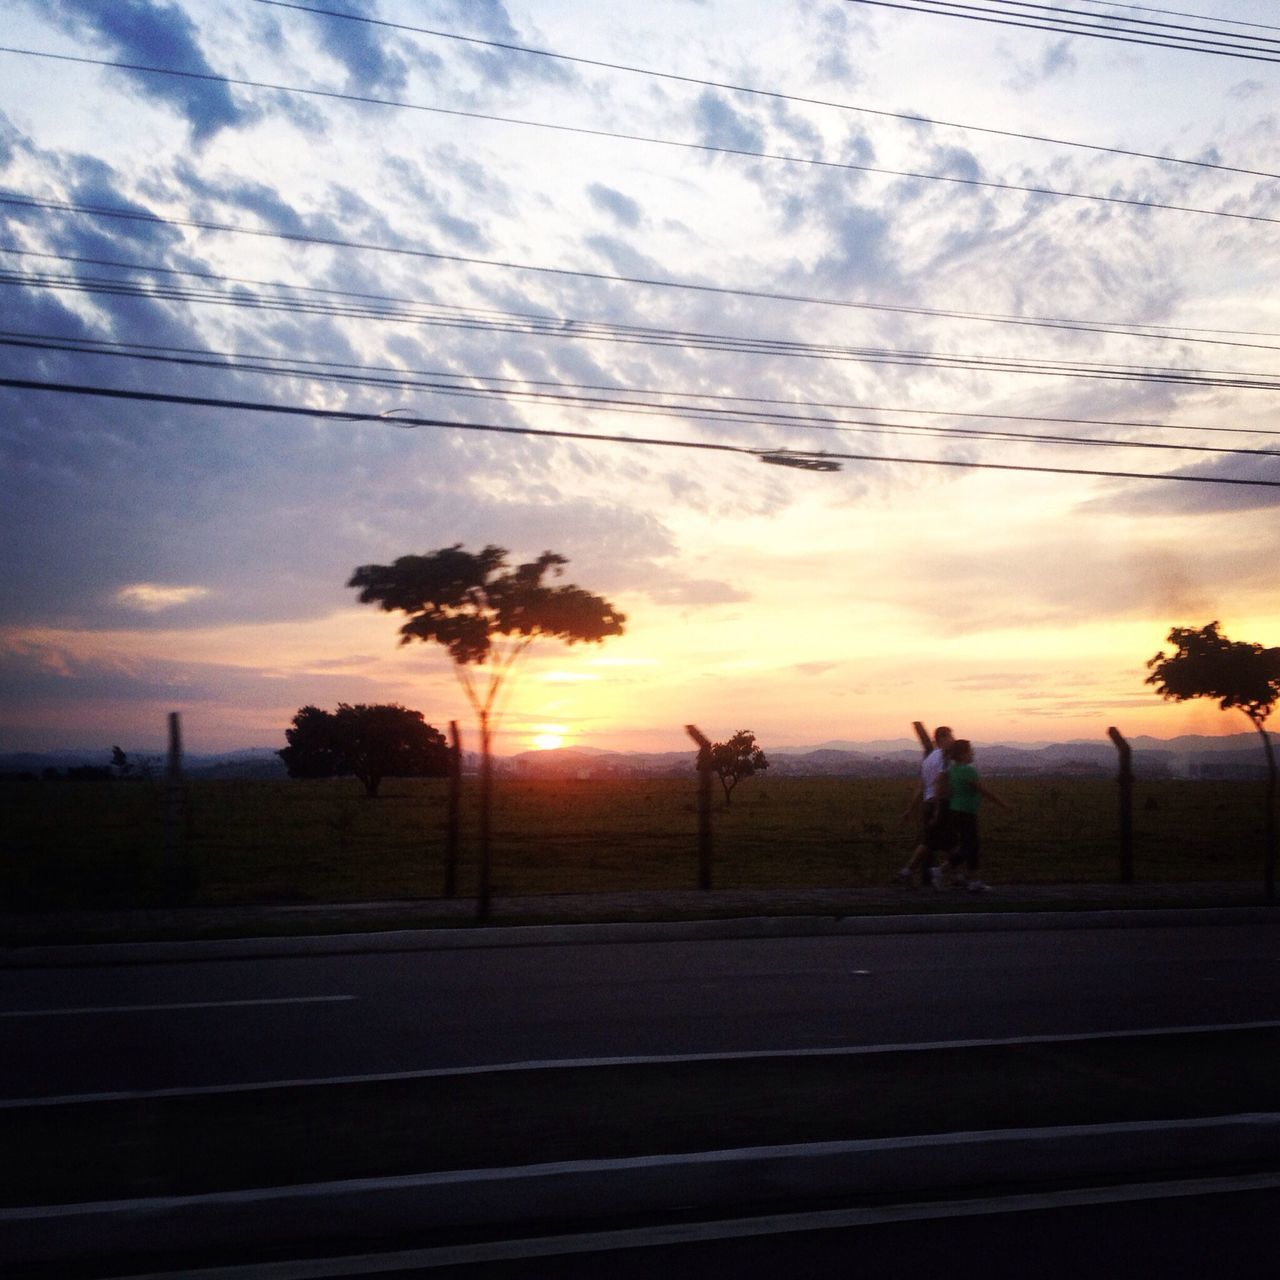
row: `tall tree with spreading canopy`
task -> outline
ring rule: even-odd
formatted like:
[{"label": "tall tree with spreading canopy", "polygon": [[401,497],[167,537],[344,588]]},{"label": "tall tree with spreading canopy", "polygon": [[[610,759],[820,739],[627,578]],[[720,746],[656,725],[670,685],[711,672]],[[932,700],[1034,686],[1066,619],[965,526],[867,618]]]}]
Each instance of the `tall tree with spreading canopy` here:
[{"label": "tall tree with spreading canopy", "polygon": [[[492,782],[492,735],[517,662],[539,636],[570,643],[597,643],[623,632],[625,617],[606,600],[573,584],[549,585],[545,578],[562,576],[566,558],[548,550],[532,562],[509,566],[506,549],[492,545],[473,553],[456,544],[426,554],[402,556],[389,565],[370,564],[358,567],[346,585],[359,590],[359,601],[408,616],[400,628],[401,645],[416,641],[441,644],[452,657],[455,672],[479,723],[481,750],[480,841],[478,916],[488,918],[490,886],[490,821]],[[484,668],[488,679],[480,679],[478,668]]]},{"label": "tall tree with spreading canopy", "polygon": [[1264,724],[1280,698],[1280,647],[1269,648],[1253,643],[1231,641],[1219,631],[1219,622],[1215,620],[1200,628],[1173,627],[1166,640],[1175,647],[1172,653],[1159,652],[1146,664],[1152,673],[1147,679],[1166,700],[1183,701],[1201,696],[1216,699],[1221,709],[1240,709],[1261,736],[1267,764],[1264,877],[1266,897],[1274,900],[1277,853],[1276,804],[1277,770],[1275,750]]}]

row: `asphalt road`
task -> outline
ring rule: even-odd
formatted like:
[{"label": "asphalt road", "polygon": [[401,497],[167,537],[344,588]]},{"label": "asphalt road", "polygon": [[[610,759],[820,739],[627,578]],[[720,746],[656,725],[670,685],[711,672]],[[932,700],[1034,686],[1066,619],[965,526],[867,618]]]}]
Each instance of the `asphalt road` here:
[{"label": "asphalt road", "polygon": [[450,1261],[441,1250],[431,1264],[388,1273],[396,1280],[413,1276],[463,1275],[472,1280],[576,1280],[607,1275],[613,1280],[718,1276],[747,1280],[785,1276],[797,1280],[863,1275],[885,1280],[936,1276],[1052,1280],[1229,1275],[1238,1279],[1274,1276],[1274,1225],[1280,1192],[1272,1190],[1156,1199],[1123,1199],[1110,1203],[1003,1212],[995,1201],[983,1211],[952,1216],[943,1210],[937,1216],[832,1229],[817,1228],[765,1235],[751,1233],[548,1256],[527,1255],[486,1262]]},{"label": "asphalt road", "polygon": [[724,1053],[932,1042],[1258,1022],[1280,1019],[1280,931],[1267,923],[1056,931],[948,933],[531,946],[58,968],[0,970],[1,1099],[318,1078],[526,1061],[662,1054]]}]

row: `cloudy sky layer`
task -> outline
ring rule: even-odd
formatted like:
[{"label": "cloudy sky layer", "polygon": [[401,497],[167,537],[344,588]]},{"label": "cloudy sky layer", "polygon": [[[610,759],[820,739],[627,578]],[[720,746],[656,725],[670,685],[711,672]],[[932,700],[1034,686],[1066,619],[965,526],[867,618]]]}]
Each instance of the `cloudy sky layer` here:
[{"label": "cloudy sky layer", "polygon": [[[502,751],[554,740],[600,748],[681,749],[688,721],[719,737],[749,726],[766,746],[901,736],[913,720],[948,721],[979,740],[1042,741],[1106,733],[1238,732],[1245,724],[1206,705],[1164,706],[1142,683],[1169,627],[1219,620],[1230,637],[1280,644],[1280,490],[1201,480],[1280,480],[1280,290],[1280,64],[1054,35],[831,0],[661,0],[626,6],[567,0],[316,0],[347,18],[252,0],[10,0],[0,70],[0,378],[364,415],[361,421],[0,386],[0,447],[5,477],[0,602],[0,750],[160,745],[167,710],[181,710],[193,751],[277,744],[304,703],[401,701],[439,725],[468,711],[442,651],[396,645],[396,619],[359,604],[344,584],[356,566],[458,543],[568,556],[568,575],[627,613],[627,634],[600,647],[534,647],[507,713]],[[1269,0],[1195,0],[1209,19],[1275,23]],[[761,451],[847,454],[837,472],[761,464]],[[603,442],[476,431],[478,424],[603,435]]]}]

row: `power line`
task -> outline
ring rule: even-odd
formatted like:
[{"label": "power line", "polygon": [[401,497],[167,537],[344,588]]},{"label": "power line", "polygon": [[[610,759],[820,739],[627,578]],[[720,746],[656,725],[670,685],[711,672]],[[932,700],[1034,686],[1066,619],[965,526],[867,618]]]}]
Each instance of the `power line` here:
[{"label": "power line", "polygon": [[[689,421],[777,426],[782,428],[1074,446],[1182,451],[1225,456],[1280,457],[1279,450],[1006,431],[968,427],[940,427],[909,423],[813,416],[693,404],[572,394],[585,389],[569,383],[554,391],[465,386],[457,382],[423,381],[413,371],[355,365],[331,366],[335,371],[317,371],[314,366],[330,362],[286,363],[283,357],[159,347],[0,332],[0,346],[84,354],[214,370],[219,372],[297,378],[370,388],[432,392],[444,396],[504,401],[508,404],[554,404],[572,408],[619,413],[677,415]],[[634,389],[617,389],[628,395],[697,397],[678,391],[655,393]],[[422,375],[426,377],[474,377],[468,374]],[[796,408],[813,408],[805,402],[793,402]],[[1279,431],[1257,434],[1280,435]]]},{"label": "power line", "polygon": [[[905,406],[788,399],[671,389],[568,382],[445,370],[424,370],[333,361],[95,339],[0,331],[7,346],[39,343],[69,344],[79,351],[157,352],[186,357],[207,357],[220,369],[232,361],[258,361],[306,376],[318,369],[394,375],[407,379],[426,378],[455,380],[439,384],[441,390],[511,397],[540,395],[519,388],[549,389],[549,398],[560,399],[563,391],[602,393],[598,403],[628,406],[636,401],[612,401],[609,395],[649,396],[654,411],[682,412],[685,406],[663,403],[660,398],[674,396],[711,405],[777,406],[814,410],[970,419],[974,420],[1214,434],[1280,436],[1280,430],[1171,423],[1140,420],[1094,419],[1043,415],[912,408]],[[784,425],[796,416],[771,410],[744,408],[722,411],[744,420]],[[803,418],[801,422],[830,425],[848,421],[873,427],[899,425],[861,419]],[[1019,433],[1007,433],[1010,439],[1036,438]],[[470,384],[487,383],[494,386],[478,387],[459,384],[464,379]],[[399,386],[399,381],[377,384]],[[705,404],[694,407],[703,412]]]},{"label": "power line", "polygon": [[[661,437],[639,437],[448,420],[411,416],[389,419],[376,414],[319,409],[311,407],[141,391],[0,377],[0,387],[71,395],[259,413],[269,413],[348,423],[378,421],[399,429],[423,427],[542,438],[689,449],[759,457],[780,452],[736,443],[678,440]],[[1280,480],[1081,468],[842,452],[786,450],[790,457],[815,461],[855,461],[974,470],[1221,485],[1280,489]]]},{"label": "power line", "polygon": [[1122,148],[930,117],[805,96],[581,56],[576,56],[504,41],[488,39],[282,0],[255,0],[264,5],[388,29],[575,64],[787,102],[891,119],[915,125],[953,129],[1094,152],[1278,180],[1279,173]]},{"label": "power line", "polygon": [[[1167,38],[1175,40],[1199,36],[1224,37],[1226,41],[1238,41],[1239,45],[1226,46],[1249,48],[1249,37],[1236,35],[1219,27],[1190,26],[1185,23],[1172,23],[1146,18],[1131,18],[1115,12],[1091,15],[1083,14],[1057,4],[1048,4],[1032,0],[978,0],[978,4],[957,0],[911,0],[912,3],[929,5],[939,9],[956,10],[985,10],[997,12],[1013,10],[1034,17],[1037,21],[1064,22],[1072,26],[1081,25],[1100,31],[1111,29],[1126,32],[1147,28],[1157,34],[1169,33]],[[1280,40],[1255,35],[1252,46],[1265,51],[1280,49]],[[1171,15],[1162,16],[1190,16],[1206,23],[1215,20],[1203,15]],[[1111,5],[1112,9],[1131,7],[1126,5]]]},{"label": "power line", "polygon": [[77,276],[17,275],[0,271],[0,285],[218,305],[301,314],[311,314],[531,336],[779,357],[909,366],[921,368],[1248,390],[1280,390],[1280,377],[1227,370],[1165,367],[1040,357],[1000,356],[863,346],[848,346],[533,316],[515,313],[475,314],[438,305],[432,312],[414,311],[401,312],[336,306],[324,302],[261,298],[167,286],[148,286],[128,281],[83,279]]},{"label": "power line", "polygon": [[1164,23],[1144,23],[1151,30],[1141,31],[1117,25],[1144,21],[1105,15],[1080,15],[1074,19],[1060,16],[1070,12],[1059,7],[1004,0],[1007,8],[995,8],[978,3],[961,4],[950,0],[847,0],[850,2],[916,13],[959,18],[990,24],[1023,28],[1071,36],[1084,35],[1123,43],[1217,55],[1271,63],[1280,62],[1280,43],[1265,37],[1254,37],[1252,43],[1227,31]]},{"label": "power line", "polygon": [[[922,316],[936,320],[961,320],[1031,329],[1056,329],[1071,333],[1088,333],[1165,342],[1194,343],[1217,347],[1233,347],[1258,351],[1280,351],[1280,343],[1238,342],[1240,337],[1280,339],[1280,334],[1255,330],[1197,329],[1182,325],[1152,325],[1113,320],[1073,320],[1050,316],[1011,316],[979,311],[948,310],[940,307],[914,307],[885,302],[848,302],[830,298],[808,298],[790,294],[761,294],[724,288],[724,292],[826,306],[841,306],[900,315]],[[194,270],[66,253],[49,253],[0,243],[0,252],[18,256],[158,275],[176,275],[223,284],[251,284],[261,288],[279,289],[368,302],[382,302],[421,308],[435,305],[394,294],[319,287],[313,285]],[[624,276],[604,276],[621,283],[668,284],[675,288],[687,287],[679,282],[658,282],[629,279]],[[477,314],[505,314],[494,308],[470,307]],[[539,316],[563,324],[577,323],[563,316]],[[515,270],[531,269],[515,263]]]},{"label": "power line", "polygon": [[[0,191],[0,205],[45,209],[99,218],[113,218],[308,244],[413,257],[475,266],[616,283],[770,301],[928,317],[945,320],[968,320],[1027,328],[1066,329],[1076,332],[1162,338],[1235,346],[1194,335],[1221,332],[1164,325],[1128,325],[1106,320],[1068,320],[1047,316],[1010,316],[977,311],[961,311],[932,307],[914,307],[885,302],[862,302],[693,282],[563,268],[438,252],[388,244],[355,241],[190,219],[164,218],[150,212],[42,200]],[[222,275],[88,257],[43,253],[0,245],[0,252],[101,266],[215,280],[381,302],[406,302],[389,294],[364,293]],[[1278,337],[1274,334],[1257,333],[1250,337]],[[1268,344],[1256,344],[1262,349],[1276,349]]]},{"label": "power line", "polygon": [[1204,14],[1170,10],[1129,3],[1121,3],[1117,0],[1080,0],[1081,3],[1091,4],[1112,9],[1126,9],[1131,11],[1146,12],[1166,16],[1187,17],[1207,21],[1216,21],[1226,25],[1252,28],[1260,30],[1269,30],[1280,31],[1280,26],[1252,21],[1209,16]]},{"label": "power line", "polygon": [[1264,224],[1280,224],[1280,218],[1218,209],[1208,209],[1153,200],[1079,192],[954,175],[903,170],[810,157],[656,137],[428,105],[320,89],[291,86],[204,73],[0,45],[2,53],[165,76],[330,99],[538,129],[580,136],[640,143],[692,151],[795,164],[815,168],[942,183],[971,188],[1156,211],[1173,212]]}]

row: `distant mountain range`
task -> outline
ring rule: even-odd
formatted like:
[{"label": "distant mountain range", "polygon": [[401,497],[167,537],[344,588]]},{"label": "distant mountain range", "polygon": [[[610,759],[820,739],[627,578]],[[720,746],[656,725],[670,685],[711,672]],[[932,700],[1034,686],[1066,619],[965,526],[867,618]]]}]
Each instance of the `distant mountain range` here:
[{"label": "distant mountain range", "polygon": [[[1254,778],[1265,775],[1265,764],[1256,733],[1245,733],[1223,737],[1184,736],[1168,740],[1142,736],[1130,740],[1134,773],[1138,777]],[[772,776],[908,777],[916,774],[922,753],[918,744],[907,738],[867,742],[831,741],[812,747],[771,748],[764,744]],[[1083,740],[1072,742],[1010,745],[975,742],[975,757],[981,771],[991,776],[1114,776],[1118,766],[1117,750],[1109,741]],[[502,762],[504,769],[526,776],[628,776],[683,775],[692,768],[693,751],[662,753],[605,752],[575,748],[521,753]]]},{"label": "distant mountain range", "polygon": [[[1166,740],[1143,736],[1130,740],[1136,777],[1253,778],[1265,775],[1265,765],[1257,734],[1245,733],[1220,737],[1188,735]],[[909,777],[918,769],[921,748],[909,738],[861,742],[836,740],[809,747],[764,747],[770,763],[770,776]],[[496,767],[503,774],[533,777],[685,776],[693,767],[693,749],[658,753],[617,752],[588,748],[562,748],[528,752],[497,758]],[[974,742],[980,771],[991,776],[1115,776],[1118,754],[1109,741],[1080,740],[1063,743],[1006,744]],[[185,755],[184,771],[188,777],[204,779],[268,779],[288,776],[274,748],[261,747],[214,754]],[[70,750],[45,753],[0,753],[0,775],[42,775],[47,771],[110,764],[110,750]],[[134,767],[149,767],[155,777],[163,776],[165,760],[157,754],[128,753]],[[477,758],[469,752],[468,765],[473,768]]]}]

